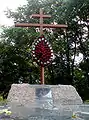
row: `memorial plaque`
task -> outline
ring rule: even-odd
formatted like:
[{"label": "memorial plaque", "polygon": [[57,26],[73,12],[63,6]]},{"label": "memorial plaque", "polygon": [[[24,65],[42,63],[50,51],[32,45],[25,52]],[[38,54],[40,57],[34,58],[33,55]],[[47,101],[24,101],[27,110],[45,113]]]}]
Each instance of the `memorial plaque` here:
[{"label": "memorial plaque", "polygon": [[37,91],[35,91],[36,97],[36,103],[40,105],[40,106],[45,108],[45,109],[49,108],[48,109],[53,107],[53,101],[52,96],[52,92],[50,88],[38,88],[34,89]]}]

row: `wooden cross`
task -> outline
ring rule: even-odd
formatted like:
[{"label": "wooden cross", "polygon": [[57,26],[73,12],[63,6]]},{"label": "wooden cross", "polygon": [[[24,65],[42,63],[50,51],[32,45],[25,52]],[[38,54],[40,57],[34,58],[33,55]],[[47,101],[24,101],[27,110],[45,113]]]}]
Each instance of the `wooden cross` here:
[{"label": "wooden cross", "polygon": [[[52,17],[49,15],[45,15],[43,14],[43,10],[41,9],[40,9],[40,14],[32,14],[32,17],[36,18],[40,18],[40,20],[39,24],[32,23],[34,24],[30,23],[19,23],[15,24],[15,27],[39,27],[40,29],[40,35],[44,34],[43,33],[43,28],[66,28],[69,26],[62,24],[58,25],[57,23],[57,25],[51,24],[44,24],[43,22],[43,18],[48,18]],[[44,67],[41,66],[41,72],[40,76],[41,84],[42,84],[46,83],[44,81]]]}]

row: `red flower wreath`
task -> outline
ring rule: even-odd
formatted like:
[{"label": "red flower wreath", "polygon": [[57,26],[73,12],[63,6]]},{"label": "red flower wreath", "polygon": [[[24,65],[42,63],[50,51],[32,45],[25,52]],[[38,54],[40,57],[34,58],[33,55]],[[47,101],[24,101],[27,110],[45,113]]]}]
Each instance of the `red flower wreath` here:
[{"label": "red flower wreath", "polygon": [[51,60],[52,62],[53,56],[53,51],[51,45],[50,45],[48,41],[47,43],[47,41],[43,35],[42,36],[38,38],[38,40],[33,43],[32,50],[33,59],[39,64],[42,66],[44,66],[50,64]]}]

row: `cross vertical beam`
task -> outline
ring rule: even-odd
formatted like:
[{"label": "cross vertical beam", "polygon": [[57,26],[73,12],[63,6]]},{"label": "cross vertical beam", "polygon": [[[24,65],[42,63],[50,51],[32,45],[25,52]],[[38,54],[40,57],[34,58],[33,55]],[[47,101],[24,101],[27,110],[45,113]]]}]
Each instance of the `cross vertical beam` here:
[{"label": "cross vertical beam", "polygon": [[[40,27],[40,35],[44,34],[43,33],[43,18],[50,18],[52,16],[48,15],[44,15],[43,12],[43,11],[40,7],[40,14],[33,14],[32,17],[40,18],[40,23],[39,21]],[[45,84],[44,77],[44,68],[45,67],[41,66],[40,71],[40,78],[41,84]]]},{"label": "cross vertical beam", "polygon": [[[40,29],[40,35],[44,34],[43,33],[43,11],[40,7],[40,26],[41,24]],[[45,67],[41,66],[40,78],[41,84],[45,84],[44,79],[44,68]]]},{"label": "cross vertical beam", "polygon": [[40,77],[41,84],[45,84],[44,75],[44,68],[45,67],[41,66]]},{"label": "cross vertical beam", "polygon": [[40,7],[40,26],[41,24],[40,29],[40,35],[44,34],[43,33],[43,11]]}]

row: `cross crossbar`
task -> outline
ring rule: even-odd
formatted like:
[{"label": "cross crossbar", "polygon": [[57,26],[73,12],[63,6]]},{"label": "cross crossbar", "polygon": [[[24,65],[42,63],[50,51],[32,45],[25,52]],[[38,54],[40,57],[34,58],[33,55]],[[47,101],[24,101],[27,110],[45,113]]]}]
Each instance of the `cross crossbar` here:
[{"label": "cross crossbar", "polygon": [[[40,15],[38,14],[32,14],[31,17],[36,18],[40,18]],[[51,18],[51,15],[42,15],[43,18]]]},{"label": "cross crossbar", "polygon": [[[39,27],[42,25],[39,24],[27,23],[18,23],[14,25],[16,26],[14,27]],[[67,28],[69,26],[62,24],[58,25],[50,24],[42,24],[43,29],[44,28]]]}]

